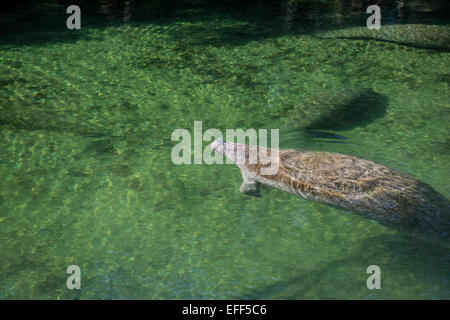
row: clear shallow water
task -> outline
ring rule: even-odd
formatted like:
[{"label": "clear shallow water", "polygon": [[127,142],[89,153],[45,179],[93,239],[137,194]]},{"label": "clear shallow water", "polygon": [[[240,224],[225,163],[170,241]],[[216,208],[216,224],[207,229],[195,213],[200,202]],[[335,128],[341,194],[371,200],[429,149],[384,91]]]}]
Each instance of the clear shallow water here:
[{"label": "clear shallow water", "polygon": [[[21,21],[11,13],[0,43],[0,297],[4,299],[223,299],[258,298],[271,299],[450,299],[449,250],[414,238],[344,210],[303,200],[276,190],[263,189],[263,198],[251,198],[238,192],[242,177],[237,167],[229,165],[174,165],[170,158],[172,148],[171,133],[178,128],[193,130],[194,121],[203,121],[203,128],[280,128],[280,147],[337,152],[359,156],[411,173],[449,198],[449,53],[444,40],[449,30],[445,23],[434,16],[416,14],[398,22],[414,25],[399,41],[396,29],[379,39],[370,39],[365,33],[365,15],[349,14],[335,8],[311,7],[292,16],[264,7],[158,10],[146,7],[135,9],[126,23],[123,8],[105,9],[102,15],[87,14],[81,31],[64,30],[65,16],[58,7],[46,6],[41,20]],[[382,290],[372,291],[366,288],[366,267],[379,264],[382,272]],[[75,263],[82,270],[82,290],[66,289],[66,268]],[[428,25],[438,25],[432,42]]]}]

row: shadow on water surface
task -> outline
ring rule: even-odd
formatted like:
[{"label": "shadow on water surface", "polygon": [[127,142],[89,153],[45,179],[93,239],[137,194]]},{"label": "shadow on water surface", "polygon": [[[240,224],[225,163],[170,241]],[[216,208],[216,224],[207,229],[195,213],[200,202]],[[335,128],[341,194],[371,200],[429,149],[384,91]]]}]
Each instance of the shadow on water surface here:
[{"label": "shadow on water surface", "polygon": [[350,130],[356,127],[362,127],[385,115],[388,102],[387,97],[374,91],[371,89],[360,89],[357,93],[350,96],[348,101],[336,105],[336,107],[332,109],[330,113],[324,115],[320,118],[314,121],[305,128],[307,130]]},{"label": "shadow on water surface", "polygon": [[[285,130],[286,140],[292,140],[315,143],[323,142],[336,143],[349,143],[346,137],[338,134],[326,131],[350,130],[359,127],[364,127],[385,115],[389,100],[385,95],[375,92],[373,89],[356,86],[351,86],[331,90],[320,95],[306,98],[299,107],[298,112],[290,121],[290,125]],[[315,111],[311,112],[312,107]]]}]

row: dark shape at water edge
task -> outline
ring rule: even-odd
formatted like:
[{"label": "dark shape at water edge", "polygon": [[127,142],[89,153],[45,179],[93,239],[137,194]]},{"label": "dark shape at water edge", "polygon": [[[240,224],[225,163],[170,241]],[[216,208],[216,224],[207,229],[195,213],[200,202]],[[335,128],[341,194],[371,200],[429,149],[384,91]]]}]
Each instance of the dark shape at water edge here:
[{"label": "dark shape at water edge", "polygon": [[406,1],[396,1],[398,2],[397,6],[401,8],[403,8],[403,7],[412,11],[425,13],[426,12],[434,12],[440,10],[444,10],[449,7],[450,3],[446,0],[410,0]]},{"label": "dark shape at water edge", "polygon": [[[0,46],[43,45],[48,43],[71,42],[83,39],[90,39],[90,34],[83,29],[102,28],[114,25],[131,24],[139,26],[158,25],[171,25],[186,21],[193,23],[185,34],[179,34],[179,30],[175,31],[174,38],[190,42],[190,46],[203,44],[236,46],[259,40],[278,37],[288,34],[308,34],[319,29],[338,30],[344,27],[365,25],[367,2],[363,1],[333,0],[314,1],[310,0],[282,0],[272,1],[250,0],[246,1],[232,0],[140,0],[126,1],[108,0],[96,1],[78,0],[74,1],[64,0],[26,1],[5,0],[0,15]],[[376,2],[382,9],[382,19],[395,8],[402,17],[400,23],[426,23],[434,20],[418,18],[413,14],[404,15],[405,8],[398,8],[395,0],[380,0]],[[417,1],[407,1],[408,11],[431,12],[448,12],[449,7],[444,0]],[[80,6],[82,13],[82,30],[68,30],[65,25],[67,17],[66,8],[73,4]],[[205,21],[216,17],[234,20],[245,26],[229,24],[225,27],[221,26],[212,30],[210,24],[206,27],[195,27],[195,21]],[[444,14],[436,19],[443,22],[448,15]],[[201,32],[205,36],[197,37]],[[383,19],[382,24],[386,24]]]}]

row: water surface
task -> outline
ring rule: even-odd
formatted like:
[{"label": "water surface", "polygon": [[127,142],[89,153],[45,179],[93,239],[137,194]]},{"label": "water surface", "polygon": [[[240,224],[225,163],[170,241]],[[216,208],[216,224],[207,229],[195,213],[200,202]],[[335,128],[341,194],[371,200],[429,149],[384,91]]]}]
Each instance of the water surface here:
[{"label": "water surface", "polygon": [[[170,157],[172,148],[171,133],[178,128],[193,130],[194,121],[202,121],[204,129],[249,128],[280,128],[280,148],[329,151],[359,156],[411,173],[449,198],[449,63],[447,22],[438,15],[410,11],[406,17],[388,6],[381,22],[390,26],[381,39],[367,35],[365,7],[348,10],[329,5],[295,8],[242,6],[157,8],[138,3],[135,7],[82,7],[82,30],[65,30],[65,8],[51,5],[40,6],[41,16],[32,15],[33,8],[10,14],[3,21],[0,48],[0,299],[450,299],[449,249],[425,242],[343,210],[301,199],[280,191],[264,189],[262,199],[239,194],[241,176],[237,167],[229,165],[174,165]],[[82,290],[68,290],[66,268],[74,263],[82,270]],[[367,266],[379,265],[382,272],[382,290],[367,290]]]}]

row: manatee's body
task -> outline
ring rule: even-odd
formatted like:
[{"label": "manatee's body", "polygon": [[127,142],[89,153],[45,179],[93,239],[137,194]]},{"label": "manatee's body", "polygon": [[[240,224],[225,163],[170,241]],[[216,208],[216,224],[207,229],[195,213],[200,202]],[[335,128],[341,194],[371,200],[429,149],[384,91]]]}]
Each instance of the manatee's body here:
[{"label": "manatee's body", "polygon": [[[319,152],[302,152],[295,150],[278,150],[278,170],[275,174],[265,175],[261,173],[261,169],[268,166],[260,163],[249,164],[248,158],[249,150],[256,149],[247,145],[216,141],[210,146],[218,152],[223,153],[240,167],[244,182],[241,187],[241,192],[259,196],[259,184],[271,186],[307,199],[325,203],[357,212],[362,213],[372,219],[389,226],[408,230],[422,234],[432,234],[434,238],[447,238],[450,230],[450,223],[449,204],[447,199],[432,189],[432,187],[418,180],[409,174],[395,170],[368,160],[342,154]],[[239,161],[237,155],[240,149],[245,156]],[[258,148],[269,154],[273,153],[273,149]]]}]

